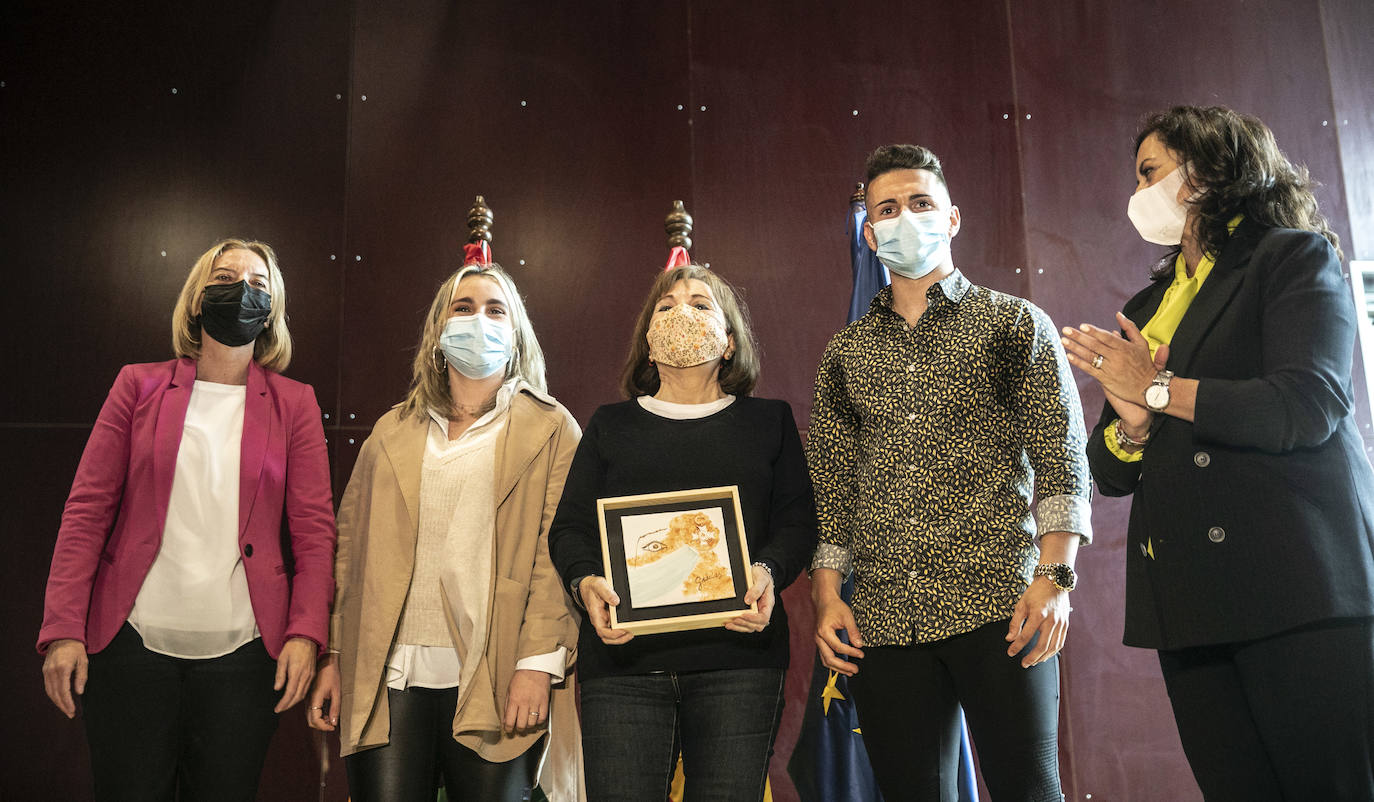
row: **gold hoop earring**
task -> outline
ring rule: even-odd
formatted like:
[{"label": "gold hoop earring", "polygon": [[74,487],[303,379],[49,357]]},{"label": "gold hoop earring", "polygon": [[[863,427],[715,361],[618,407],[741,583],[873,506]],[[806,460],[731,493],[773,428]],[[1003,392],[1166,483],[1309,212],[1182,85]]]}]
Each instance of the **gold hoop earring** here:
[{"label": "gold hoop earring", "polygon": [[447,372],[447,363],[439,347],[435,346],[432,352],[432,363],[435,371],[442,374]]}]

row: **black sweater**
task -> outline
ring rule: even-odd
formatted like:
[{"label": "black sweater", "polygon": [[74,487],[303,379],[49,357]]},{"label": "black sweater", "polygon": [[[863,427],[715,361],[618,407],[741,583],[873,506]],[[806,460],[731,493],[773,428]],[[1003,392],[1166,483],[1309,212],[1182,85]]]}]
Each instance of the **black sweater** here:
[{"label": "black sweater", "polygon": [[671,420],[646,411],[634,400],[603,406],[593,414],[577,450],[549,536],[551,557],[565,584],[578,576],[604,574],[597,516],[598,498],[737,485],[751,560],[766,562],[773,570],[777,600],[770,624],[762,633],[745,634],[717,628],[642,635],[622,646],[606,646],[584,617],[579,638],[579,675],[585,679],[613,675],[737,668],[784,668],[788,665],[789,643],[787,620],[779,593],[809,564],[817,539],[812,489],[792,411],[786,402],[741,396],[724,409],[701,419]]}]

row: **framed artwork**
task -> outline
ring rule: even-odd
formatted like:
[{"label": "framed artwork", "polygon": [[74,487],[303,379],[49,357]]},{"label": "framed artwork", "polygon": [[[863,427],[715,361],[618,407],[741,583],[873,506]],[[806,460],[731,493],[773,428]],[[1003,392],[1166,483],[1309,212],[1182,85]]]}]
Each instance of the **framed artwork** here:
[{"label": "framed artwork", "polygon": [[744,601],[751,579],[750,560],[736,486],[598,499],[598,510],[605,575],[622,602],[610,610],[610,627],[641,634],[714,627],[744,612],[757,611],[757,604],[745,605]]}]

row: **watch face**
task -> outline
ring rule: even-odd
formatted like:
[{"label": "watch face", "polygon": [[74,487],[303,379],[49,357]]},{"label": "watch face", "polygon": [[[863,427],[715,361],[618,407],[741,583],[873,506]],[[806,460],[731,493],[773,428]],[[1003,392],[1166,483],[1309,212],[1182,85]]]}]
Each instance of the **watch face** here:
[{"label": "watch face", "polygon": [[1066,565],[1056,566],[1054,580],[1056,585],[1066,589],[1072,590],[1076,583],[1076,578],[1072,569]]},{"label": "watch face", "polygon": [[1058,587],[1065,590],[1072,590],[1076,584],[1076,575],[1072,568],[1064,564],[1038,565],[1034,572],[1035,576],[1043,576],[1049,579]]},{"label": "watch face", "polygon": [[1161,410],[1169,404],[1170,396],[1168,387],[1161,385],[1151,385],[1145,392],[1145,399],[1147,406],[1156,411]]}]

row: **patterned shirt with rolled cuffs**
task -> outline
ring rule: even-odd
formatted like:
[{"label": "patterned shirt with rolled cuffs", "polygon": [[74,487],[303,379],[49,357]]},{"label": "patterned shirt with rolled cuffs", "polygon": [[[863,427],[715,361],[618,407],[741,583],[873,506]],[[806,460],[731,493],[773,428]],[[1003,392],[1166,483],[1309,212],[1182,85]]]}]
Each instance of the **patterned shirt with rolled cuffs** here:
[{"label": "patterned shirt with rolled cuffs", "polygon": [[[1084,451],[1086,439],[1078,393],[1055,328],[1048,316],[1028,301],[972,284],[957,270],[928,289],[928,308],[912,327],[892,309],[892,288],[879,291],[866,314],[832,337],[819,366],[807,450],[820,524],[820,541],[812,567],[855,573],[852,607],[866,645],[877,646],[941,640],[1011,616],[1037,562],[1037,533],[1069,532],[1091,542],[1089,471]],[[1032,515],[1033,492],[1040,498]]]}]

